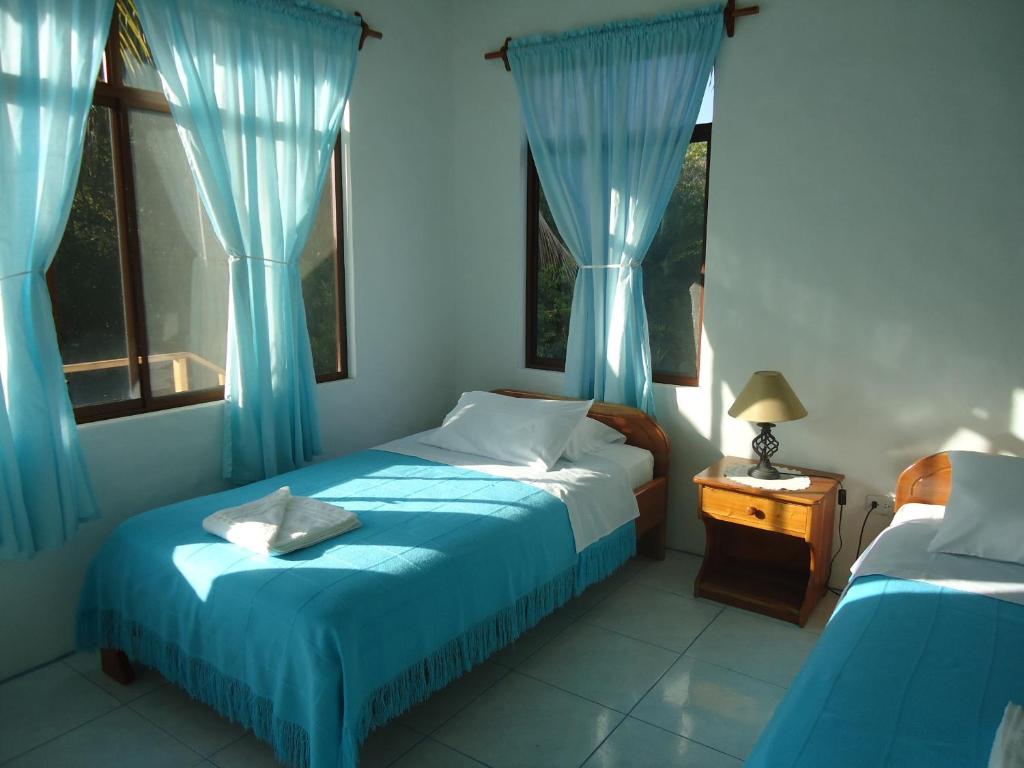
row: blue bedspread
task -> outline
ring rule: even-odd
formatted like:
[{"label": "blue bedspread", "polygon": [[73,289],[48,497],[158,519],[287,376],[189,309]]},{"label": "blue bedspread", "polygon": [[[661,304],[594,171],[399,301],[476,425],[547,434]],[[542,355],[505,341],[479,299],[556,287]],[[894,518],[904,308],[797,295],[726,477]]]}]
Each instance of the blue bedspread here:
[{"label": "blue bedspread", "polygon": [[[609,574],[636,550],[633,524],[624,526],[577,555],[564,503],[524,483],[373,449],[244,487],[168,506],[129,519],[114,532],[90,568],[79,607],[77,633],[79,648],[114,647],[125,650],[132,659],[160,670],[169,679],[274,745],[278,758],[291,765],[319,768],[353,768],[366,733],[418,702],[506,644],[587,585]],[[296,494],[337,502],[358,513],[364,526],[356,531],[282,558],[258,556],[203,532],[200,521],[211,512],[260,497],[285,484]]]},{"label": "blue bedspread", "polygon": [[746,766],[757,768],[828,766],[838,768],[941,768],[986,767],[995,732],[1008,701],[1024,702],[1024,606],[920,582],[871,575],[855,580],[760,740]]}]

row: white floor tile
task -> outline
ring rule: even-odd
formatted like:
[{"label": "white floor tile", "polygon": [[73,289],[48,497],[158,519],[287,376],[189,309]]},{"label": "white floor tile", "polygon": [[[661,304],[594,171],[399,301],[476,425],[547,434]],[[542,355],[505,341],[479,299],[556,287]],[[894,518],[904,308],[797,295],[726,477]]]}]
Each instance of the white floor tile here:
[{"label": "white floor tile", "polygon": [[559,612],[542,620],[536,627],[520,636],[515,642],[493,656],[490,660],[506,667],[513,668],[517,667],[544,645],[573,623],[573,617]]},{"label": "white floor tile", "polygon": [[572,600],[564,607],[560,611],[575,617],[581,616],[625,585],[631,582],[641,573],[656,563],[644,557],[636,556],[627,561],[620,569],[607,579],[591,586],[580,596]]},{"label": "white floor tile", "polygon": [[128,708],[122,707],[39,747],[9,763],[7,768],[121,768],[190,768],[203,760],[200,756]]},{"label": "white floor tile", "polygon": [[626,718],[585,764],[584,768],[663,768],[667,766],[684,766],[688,768],[741,768],[741,761],[723,753],[632,718]]},{"label": "white floor tile", "polygon": [[519,667],[520,672],[626,714],[678,658],[677,653],[653,646],[596,626],[577,624],[568,629],[541,649]]},{"label": "white floor tile", "polygon": [[247,733],[244,737],[216,753],[209,760],[219,768],[282,768],[282,764],[277,761],[272,747],[268,744],[259,740],[251,733]]},{"label": "white floor tile", "polygon": [[722,612],[686,653],[690,656],[722,666],[780,686],[788,686],[817,641],[817,636],[796,626],[744,611],[730,608]]},{"label": "white floor tile", "polygon": [[59,661],[8,681],[0,686],[0,763],[48,741],[118,707],[119,702],[69,667]]},{"label": "white floor tile", "polygon": [[621,714],[516,673],[511,673],[489,690],[471,707],[460,713],[435,734],[435,739],[494,768],[561,768],[580,765],[622,719]]},{"label": "white floor tile", "polygon": [[427,739],[412,749],[399,760],[393,764],[392,768],[487,768],[482,764],[435,741]]},{"label": "white floor tile", "polygon": [[785,689],[684,655],[630,714],[636,718],[741,759],[745,759],[785,693]]},{"label": "white floor tile", "polygon": [[149,693],[154,690],[167,684],[166,680],[154,670],[136,665],[133,667],[137,678],[129,685],[120,684],[102,672],[100,665],[100,655],[98,651],[76,653],[62,660],[122,703],[128,703]]},{"label": "white floor tile", "polygon": [[624,587],[585,615],[582,620],[679,653],[686,651],[689,646],[723,609],[719,606],[662,590],[634,583]]},{"label": "white floor tile", "polygon": [[386,768],[424,739],[423,735],[397,722],[392,722],[372,732],[360,750],[359,763],[360,768]]},{"label": "white floor tile", "polygon": [[636,582],[648,585],[689,597],[693,597],[693,585],[702,561],[700,556],[676,551],[668,550],[664,561],[652,563],[650,567],[637,575]]},{"label": "white floor tile", "polygon": [[246,733],[242,728],[219,716],[214,710],[190,697],[187,693],[175,686],[164,686],[133,702],[130,707],[201,755],[209,756],[241,738]]},{"label": "white floor tile", "polygon": [[475,668],[400,718],[401,723],[422,734],[430,734],[438,728],[495,683],[509,671],[507,667],[489,661]]}]

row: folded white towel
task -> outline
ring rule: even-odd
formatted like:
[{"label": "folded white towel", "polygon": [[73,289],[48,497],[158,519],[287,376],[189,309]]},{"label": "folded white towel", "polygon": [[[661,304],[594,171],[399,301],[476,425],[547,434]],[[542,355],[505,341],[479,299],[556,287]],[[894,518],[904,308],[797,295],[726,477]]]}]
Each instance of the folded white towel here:
[{"label": "folded white towel", "polygon": [[239,506],[218,511],[203,519],[203,529],[237,545],[261,554],[282,555],[316,544],[359,527],[361,523],[355,514],[342,508],[313,498],[291,496],[289,487],[284,487],[267,496]]},{"label": "folded white towel", "polygon": [[1024,768],[1024,708],[1011,702],[1006,705],[1004,715],[996,733],[989,761],[988,768]]}]

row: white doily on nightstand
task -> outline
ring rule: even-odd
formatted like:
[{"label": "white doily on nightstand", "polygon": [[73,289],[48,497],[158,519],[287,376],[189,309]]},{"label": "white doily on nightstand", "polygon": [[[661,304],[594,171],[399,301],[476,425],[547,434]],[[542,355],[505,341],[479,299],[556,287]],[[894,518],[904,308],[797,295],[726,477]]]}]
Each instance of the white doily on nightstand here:
[{"label": "white doily on nightstand", "polygon": [[811,477],[801,474],[799,470],[779,465],[775,465],[781,474],[780,478],[776,480],[770,480],[755,478],[748,475],[751,464],[734,464],[726,467],[724,473],[727,479],[733,482],[756,488],[770,490],[803,490],[809,488],[811,484]]}]

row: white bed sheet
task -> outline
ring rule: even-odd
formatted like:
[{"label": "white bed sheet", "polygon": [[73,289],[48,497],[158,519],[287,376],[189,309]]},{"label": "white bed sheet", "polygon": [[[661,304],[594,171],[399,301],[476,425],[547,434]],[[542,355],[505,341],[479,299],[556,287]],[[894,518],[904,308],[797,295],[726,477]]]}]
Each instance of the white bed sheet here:
[{"label": "white bed sheet", "polygon": [[595,456],[612,462],[621,467],[626,473],[631,488],[635,490],[653,479],[654,473],[654,458],[651,452],[633,445],[621,444],[609,444],[587,456]]},{"label": "white bed sheet", "polygon": [[378,446],[378,450],[384,450],[520,481],[551,494],[566,504],[577,553],[619,527],[637,518],[639,513],[631,479],[631,472],[639,476],[639,458],[634,453],[627,463],[624,457],[627,452],[593,453],[576,462],[558,461],[550,471],[506,463],[484,457],[451,451],[420,442],[419,437],[430,431],[406,437]]},{"label": "white bed sheet", "polygon": [[890,526],[877,537],[851,568],[851,581],[859,576],[879,574],[899,578],[921,581],[1024,605],[1024,565],[961,555],[928,552],[928,546],[942,522],[945,507],[941,505],[906,504],[896,513]]}]

